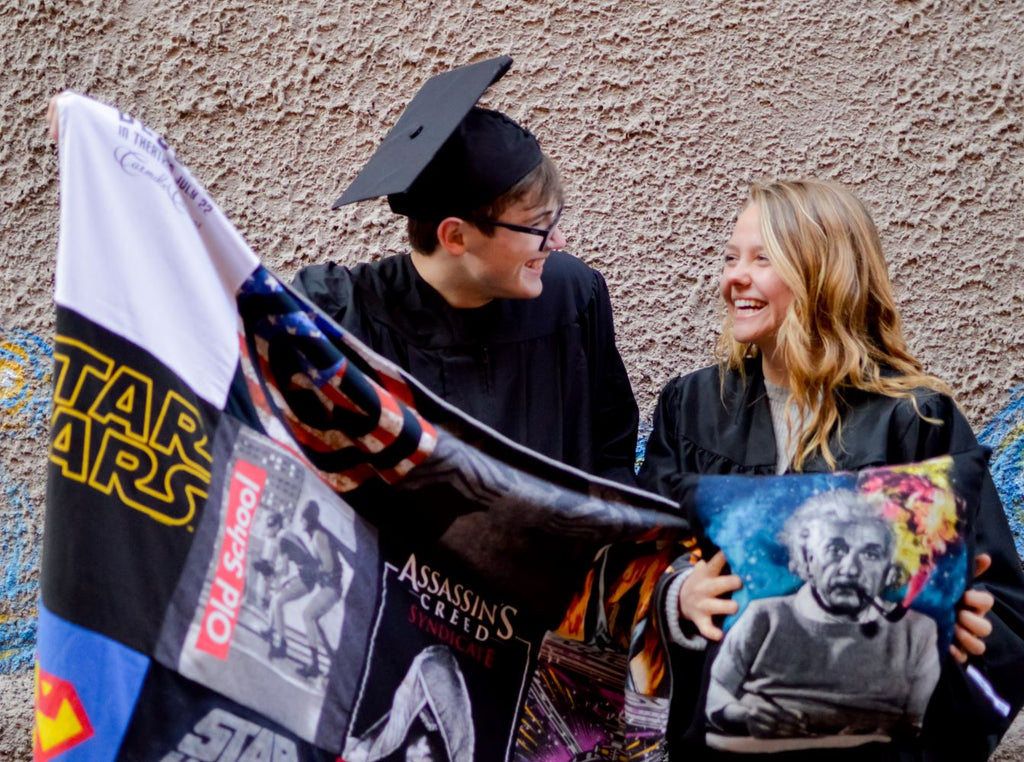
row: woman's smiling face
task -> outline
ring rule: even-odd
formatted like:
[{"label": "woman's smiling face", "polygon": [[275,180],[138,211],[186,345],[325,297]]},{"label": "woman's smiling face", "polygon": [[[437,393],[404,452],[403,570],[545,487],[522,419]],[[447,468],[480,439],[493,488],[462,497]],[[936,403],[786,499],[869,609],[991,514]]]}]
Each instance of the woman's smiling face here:
[{"label": "woman's smiling face", "polygon": [[754,344],[768,359],[774,354],[776,334],[793,299],[792,292],[772,266],[764,248],[760,227],[760,214],[757,204],[749,204],[739,216],[730,239],[726,245],[720,285],[721,294],[730,314],[732,339],[741,344]]}]

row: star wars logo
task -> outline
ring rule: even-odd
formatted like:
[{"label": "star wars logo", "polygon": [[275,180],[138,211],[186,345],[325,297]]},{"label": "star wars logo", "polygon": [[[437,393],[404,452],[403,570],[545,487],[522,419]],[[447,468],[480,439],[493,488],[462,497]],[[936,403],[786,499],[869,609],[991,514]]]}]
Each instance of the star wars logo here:
[{"label": "star wars logo", "polygon": [[85,484],[106,495],[115,495],[122,503],[165,525],[180,526],[188,523],[208,491],[212,459],[207,450],[208,438],[198,409],[178,391],[160,389],[153,378],[69,337],[57,336],[54,356],[56,367],[53,400],[53,417],[50,459],[67,479]]},{"label": "star wars logo", "polygon": [[286,737],[276,734],[267,728],[234,715],[220,708],[215,708],[196,724],[191,732],[182,737],[175,750],[168,752],[159,762],[299,762],[299,752],[294,741]]}]

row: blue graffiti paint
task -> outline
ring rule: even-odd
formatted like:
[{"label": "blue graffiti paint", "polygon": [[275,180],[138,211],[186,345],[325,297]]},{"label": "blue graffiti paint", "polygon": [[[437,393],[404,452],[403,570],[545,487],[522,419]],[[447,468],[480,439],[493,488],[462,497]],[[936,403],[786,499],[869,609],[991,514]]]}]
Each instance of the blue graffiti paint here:
[{"label": "blue graffiti paint", "polygon": [[41,436],[47,432],[49,420],[50,400],[50,381],[52,370],[53,353],[49,342],[29,332],[17,328],[8,330],[0,329],[0,437]]},{"label": "blue graffiti paint", "polygon": [[634,470],[638,473],[645,458],[647,442],[653,429],[652,423],[641,421],[639,425],[638,438],[636,448]]},{"label": "blue graffiti paint", "polygon": [[24,484],[14,481],[0,468],[0,493],[3,497],[3,511],[0,515],[0,602],[0,669],[0,673],[12,673],[29,668],[32,664],[36,634],[36,602],[38,595],[39,547],[33,524],[36,515],[35,506]]},{"label": "blue graffiti paint", "polygon": [[[17,481],[0,467],[0,495],[2,499],[0,518],[0,673],[11,673],[29,668],[32,663],[36,634],[36,603],[38,592],[39,543],[36,528],[36,510],[25,485]],[[49,342],[23,329],[0,329],[0,440],[24,437],[39,439],[44,452],[49,420],[53,352]]]},{"label": "blue graffiti paint", "polygon": [[995,484],[1003,502],[1018,554],[1024,559],[1024,385],[1011,390],[1009,404],[979,433],[979,441],[993,449],[990,467]]}]

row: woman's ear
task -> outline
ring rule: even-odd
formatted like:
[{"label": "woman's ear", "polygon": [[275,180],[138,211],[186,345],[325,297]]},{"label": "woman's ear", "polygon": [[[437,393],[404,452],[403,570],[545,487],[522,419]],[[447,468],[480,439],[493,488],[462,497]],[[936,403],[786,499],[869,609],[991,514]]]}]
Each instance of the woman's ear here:
[{"label": "woman's ear", "polygon": [[449,253],[456,256],[464,254],[467,248],[466,233],[466,227],[470,224],[461,218],[453,217],[447,217],[438,224],[437,235],[439,245]]}]

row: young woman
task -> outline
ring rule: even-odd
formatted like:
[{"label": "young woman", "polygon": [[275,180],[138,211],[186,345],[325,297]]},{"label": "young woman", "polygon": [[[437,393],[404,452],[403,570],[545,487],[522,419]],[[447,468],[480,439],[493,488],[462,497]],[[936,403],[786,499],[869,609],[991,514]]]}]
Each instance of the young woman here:
[{"label": "young woman", "polygon": [[[818,472],[913,462],[975,447],[975,437],[941,380],[925,373],[906,345],[877,231],[864,205],[845,188],[818,180],[754,185],[726,246],[720,290],[725,312],[716,365],[670,381],[661,394],[640,478],[642,486],[678,498],[682,474],[776,474],[789,471]],[[977,529],[978,580],[962,599],[951,652],[960,663],[971,657],[1015,711],[1024,701],[1024,578],[992,479],[986,476]],[[738,576],[722,573],[727,562],[721,553],[681,573],[669,588],[670,626],[681,643],[687,627],[712,641],[724,637],[714,618],[736,612],[738,604],[724,597],[741,586]],[[974,697],[953,675],[945,675],[937,690],[949,701],[926,717],[919,755],[942,760],[954,747],[962,759],[985,759],[999,736],[971,720]],[[885,758],[885,751],[863,749],[875,759]],[[1012,721],[1012,711],[1000,730]]]}]

